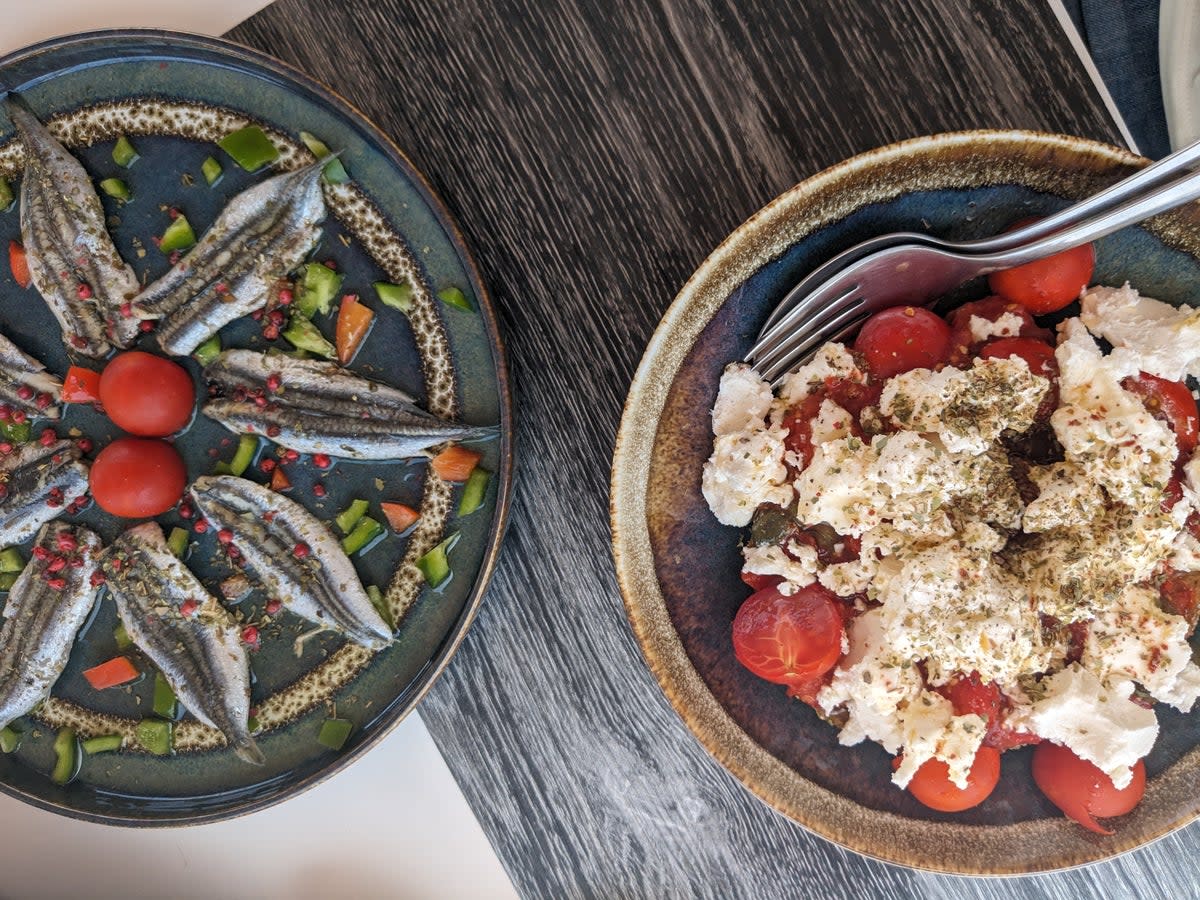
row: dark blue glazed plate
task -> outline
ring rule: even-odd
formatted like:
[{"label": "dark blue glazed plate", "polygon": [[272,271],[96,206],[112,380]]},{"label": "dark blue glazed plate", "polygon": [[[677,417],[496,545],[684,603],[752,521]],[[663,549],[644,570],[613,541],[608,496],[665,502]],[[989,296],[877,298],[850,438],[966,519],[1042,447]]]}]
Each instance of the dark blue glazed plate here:
[{"label": "dark blue glazed plate", "polygon": [[[329,522],[356,498],[369,500],[371,516],[380,520],[380,501],[398,501],[419,509],[422,517],[408,532],[387,535],[352,558],[364,582],[381,587],[397,625],[395,644],[375,655],[324,632],[296,647],[295,638],[312,628],[287,612],[271,614],[257,591],[232,607],[242,620],[259,628],[260,645],[251,653],[253,710],[267,764],[260,768],[239,761],[213,733],[185,715],[175,726],[175,752],[162,758],[142,751],[133,736],[138,721],[149,714],[153,687],[150,665],[131,652],[147,677],[126,687],[94,692],[80,673],[118,654],[113,603],[102,597],[49,701],[15,725],[24,734],[18,751],[0,757],[0,789],[48,810],[97,821],[130,825],[182,824],[217,820],[271,805],[314,785],[367,751],[416,705],[457,648],[477,609],[496,559],[507,516],[511,470],[511,411],[503,349],[487,292],[454,224],[424,180],[386,137],[329,89],[269,57],[221,40],[156,31],[122,31],[71,36],[35,46],[0,59],[0,91],[18,92],[97,178],[122,177],[133,192],[128,204],[102,196],[117,247],[141,278],[154,279],[170,266],[153,242],[177,208],[201,233],[235,193],[268,174],[244,172],[214,141],[249,122],[261,125],[282,153],[278,165],[290,168],[311,160],[298,135],[306,130],[339,152],[352,181],[324,187],[330,214],[314,257],[346,274],[342,292],[358,294],[378,315],[351,368],[409,391],[430,411],[497,428],[495,438],[474,444],[492,475],[483,506],[465,517],[457,514],[460,487],[437,479],[422,459],[371,464],[338,461],[323,470],[306,457],[281,462],[292,483],[289,495]],[[0,276],[0,330],[61,376],[70,363],[49,310],[33,289],[21,291],[6,269]],[[55,732],[69,725],[83,736],[118,732],[127,738],[121,751],[84,757],[77,778],[63,788],[50,781]],[[192,479],[231,459],[237,439],[201,415],[176,440]],[[208,533],[192,533],[186,561],[215,594],[217,583],[235,570]],[[117,431],[92,408],[72,404],[55,426],[61,434],[90,437],[98,451]],[[435,590],[427,586],[413,562],[452,533],[459,536],[450,553],[451,578]],[[289,348],[265,337],[260,323],[245,317],[221,330],[224,347]],[[21,163],[11,124],[0,115],[0,174],[19,188]],[[381,304],[371,286],[376,281],[412,283],[416,302],[408,315]],[[331,716],[352,721],[354,730],[341,750],[330,750],[316,739],[323,722]],[[129,525],[93,507],[76,517],[109,540]],[[128,169],[114,163],[111,150],[121,134],[131,139],[141,157]],[[247,476],[265,482],[262,460],[281,461],[278,449],[263,439]],[[17,205],[0,215],[0,241],[20,240]],[[439,302],[435,293],[449,286],[462,290],[474,307],[470,312]],[[199,168],[212,155],[225,174],[210,188]],[[174,511],[158,518],[166,530],[193,525]],[[334,318],[317,318],[328,337]],[[187,364],[203,392],[196,363]]]},{"label": "dark blue glazed plate", "polygon": [[[957,239],[990,236],[1021,217],[1044,214],[1095,191],[1146,162],[1114,147],[1072,138],[1020,132],[973,132],[913,140],[860,156],[805,181],[756,214],[710,256],[671,305],[644,355],[627,400],[612,475],[612,523],[615,557],[626,609],[650,667],[680,715],[710,753],[765,802],[815,833],[866,855],[914,867],[964,874],[1002,874],[1047,871],[1105,859],[1166,834],[1200,815],[1200,713],[1185,715],[1159,708],[1161,735],[1147,763],[1149,783],[1144,801],[1107,838],[1090,833],[1063,817],[1032,784],[1029,750],[1005,753],[1000,786],[982,806],[954,816],[933,812],[890,784],[890,757],[873,742],[842,748],[835,729],[818,718],[812,710],[738,665],[731,650],[730,624],[748,589],[739,581],[741,532],[718,524],[700,493],[701,470],[713,447],[709,416],[724,365],[743,358],[772,308],[802,276],[838,252],[871,236],[912,229]],[[1200,288],[1200,214],[1194,206],[1106,238],[1097,245],[1096,283],[1119,285],[1127,280],[1148,296],[1194,304]],[[962,300],[985,293],[980,284],[963,292]]]}]

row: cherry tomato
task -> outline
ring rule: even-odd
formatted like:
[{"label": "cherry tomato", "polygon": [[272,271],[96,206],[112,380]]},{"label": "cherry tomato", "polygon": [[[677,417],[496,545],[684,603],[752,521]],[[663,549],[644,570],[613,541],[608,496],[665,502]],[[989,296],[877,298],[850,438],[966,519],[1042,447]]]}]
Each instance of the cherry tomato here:
[{"label": "cherry tomato", "polygon": [[[967,778],[967,788],[959,788],[950,780],[948,764],[940,760],[930,759],[921,765],[911,779],[907,788],[914,797],[929,808],[944,812],[957,812],[979,805],[991,794],[999,780],[1000,770],[1000,752],[994,748],[982,745],[977,751]],[[897,756],[892,768],[898,768],[901,758]]]},{"label": "cherry tomato", "polygon": [[869,373],[881,380],[916,368],[932,368],[948,360],[950,348],[950,329],[946,322],[932,312],[922,308],[908,306],[886,309],[870,317],[861,328],[854,342],[854,349],[864,355]]},{"label": "cherry tomato", "polygon": [[761,678],[778,684],[799,685],[809,682],[831,669],[841,656],[844,630],[836,596],[818,584],[812,584],[789,596],[780,592],[778,586],[767,587],[751,595],[740,608],[733,621],[732,637],[736,658],[748,669]]},{"label": "cherry tomato", "polygon": [[112,421],[124,430],[136,435],[155,437],[167,436],[183,428],[191,419],[194,406],[194,388],[191,378],[185,369],[170,360],[140,351],[127,351],[116,356],[102,371],[99,387],[101,404]]},{"label": "cherry tomato", "polygon": [[985,719],[990,726],[999,719],[1003,701],[999,687],[994,681],[984,683],[978,673],[974,671],[967,675],[957,674],[946,684],[936,690],[952,703],[955,715],[975,714]]},{"label": "cherry tomato", "polygon": [[1058,405],[1058,383],[1059,371],[1054,348],[1042,341],[1030,338],[1017,337],[997,339],[986,344],[979,353],[982,358],[993,359],[1003,359],[1017,357],[1024,360],[1032,373],[1048,378],[1052,383],[1035,416],[1040,420],[1047,420]]},{"label": "cherry tomato", "polygon": [[756,592],[765,588],[776,587],[785,580],[780,576],[774,575],[766,575],[744,571],[740,575],[742,581],[754,591]]},{"label": "cherry tomato", "polygon": [[788,432],[784,439],[784,447],[795,454],[801,459],[801,470],[810,464],[815,449],[812,443],[812,421],[817,417],[822,402],[825,396],[823,392],[818,391],[809,395],[797,405],[790,408],[785,415],[782,423]]},{"label": "cherry tomato", "polygon": [[[992,291],[1025,307],[1035,314],[1043,314],[1060,310],[1077,299],[1090,280],[1094,267],[1095,257],[1093,245],[1087,244],[1024,265],[994,273],[987,280]],[[1028,224],[1030,220],[1014,223],[1008,231]]]},{"label": "cherry tomato", "polygon": [[102,449],[93,462],[90,475],[90,490],[95,501],[108,512],[121,517],[136,518],[154,516],[171,509],[181,498],[186,485],[186,468],[175,448],[161,440],[134,438],[120,438]]},{"label": "cherry tomato", "polygon": [[980,300],[965,303],[948,313],[947,320],[951,328],[951,364],[960,367],[969,367],[975,352],[982,342],[976,339],[971,328],[972,319],[978,318],[994,323],[1005,317],[1015,317],[1019,323],[1016,334],[1009,337],[1031,338],[1049,342],[1053,341],[1053,333],[1037,325],[1029,311],[1019,304],[994,295]]},{"label": "cherry tomato", "polygon": [[1178,449],[1181,454],[1190,454],[1200,441],[1200,414],[1196,401],[1185,383],[1168,380],[1144,372],[1124,380],[1121,385],[1127,390],[1139,396],[1147,410],[1156,418],[1168,425],[1175,433]]},{"label": "cherry tomato", "polygon": [[1092,763],[1082,759],[1068,748],[1047,741],[1038,745],[1033,754],[1032,771],[1035,782],[1046,797],[1067,816],[1092,831],[1110,836],[1113,832],[1099,825],[1094,817],[1109,817],[1122,815],[1131,811],[1140,801],[1145,791],[1145,765],[1140,759],[1133,769],[1133,778],[1128,786],[1118,790],[1108,776]]},{"label": "cherry tomato", "polygon": [[1194,629],[1200,617],[1200,576],[1192,573],[1180,573],[1167,566],[1167,571],[1160,588],[1160,594],[1162,605],[1167,612],[1184,618],[1189,623],[1189,629]]}]

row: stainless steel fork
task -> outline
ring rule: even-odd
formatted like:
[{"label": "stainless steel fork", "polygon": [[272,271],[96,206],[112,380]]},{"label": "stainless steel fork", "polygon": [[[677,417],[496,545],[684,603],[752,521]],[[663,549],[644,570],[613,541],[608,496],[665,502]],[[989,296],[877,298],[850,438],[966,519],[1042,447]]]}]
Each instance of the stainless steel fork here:
[{"label": "stainless steel fork", "polygon": [[827,341],[844,339],[874,311],[903,303],[925,305],[972,278],[1029,262],[1088,242],[1182,204],[1200,198],[1200,173],[1176,176],[1200,160],[1200,141],[1117,183],[1091,197],[1024,228],[983,240],[954,243],[917,233],[899,233],[874,238],[837,255],[801,281],[775,309],[746,358],[763,378],[774,383]]}]

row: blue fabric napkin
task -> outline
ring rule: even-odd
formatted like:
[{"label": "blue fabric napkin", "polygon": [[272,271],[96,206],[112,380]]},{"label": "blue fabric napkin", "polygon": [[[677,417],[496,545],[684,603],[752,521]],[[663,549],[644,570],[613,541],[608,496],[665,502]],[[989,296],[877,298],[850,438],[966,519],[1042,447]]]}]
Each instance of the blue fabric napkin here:
[{"label": "blue fabric napkin", "polygon": [[1064,0],[1067,11],[1082,36],[1103,79],[1142,153],[1153,160],[1167,155],[1170,151],[1161,87],[1159,57],[1159,0]]}]

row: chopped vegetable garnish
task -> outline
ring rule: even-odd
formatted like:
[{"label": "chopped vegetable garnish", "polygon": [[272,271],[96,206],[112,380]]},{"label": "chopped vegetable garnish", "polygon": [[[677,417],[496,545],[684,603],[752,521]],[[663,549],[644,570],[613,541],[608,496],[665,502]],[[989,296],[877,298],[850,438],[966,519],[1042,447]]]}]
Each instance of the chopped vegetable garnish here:
[{"label": "chopped vegetable garnish", "polygon": [[377,585],[366,585],[366,593],[373,606],[390,628],[394,630],[395,626],[390,609],[381,590]]},{"label": "chopped vegetable garnish", "polygon": [[250,715],[247,720],[247,728],[252,736],[262,730],[262,725],[260,720],[254,715]]},{"label": "chopped vegetable garnish", "polygon": [[0,552],[0,573],[19,573],[24,567],[25,563],[16,547],[9,547]]},{"label": "chopped vegetable garnish", "polygon": [[323,721],[318,737],[318,742],[332,750],[341,750],[353,729],[353,725],[349,720],[330,718]]},{"label": "chopped vegetable garnish", "polygon": [[78,772],[81,760],[81,755],[79,751],[79,743],[74,729],[68,727],[59,730],[54,741],[54,749],[56,761],[51,777],[53,782],[60,785],[65,785],[73,779]]},{"label": "chopped vegetable garnish", "polygon": [[279,155],[279,151],[270,140],[262,128],[256,125],[250,125],[226,135],[217,143],[240,167],[250,172],[256,171],[265,165],[275,161]]},{"label": "chopped vegetable garnish", "polygon": [[197,347],[193,354],[193,358],[202,366],[206,366],[214,360],[220,353],[222,349],[221,340],[219,335],[214,335]]},{"label": "chopped vegetable garnish", "polygon": [[124,626],[123,623],[118,623],[113,632],[115,642],[118,649],[122,651],[128,649],[132,646],[132,640]]},{"label": "chopped vegetable garnish", "polygon": [[351,555],[364,549],[385,532],[383,526],[373,518],[366,516],[362,516],[352,531],[342,541],[343,550],[347,555]]},{"label": "chopped vegetable garnish", "polygon": [[335,357],[335,348],[312,322],[302,317],[293,316],[288,328],[280,335],[295,347],[331,359]]},{"label": "chopped vegetable garnish", "polygon": [[155,719],[142,719],[135,728],[135,736],[138,742],[149,752],[156,755],[166,755],[171,752],[173,741],[173,722]]},{"label": "chopped vegetable garnish", "polygon": [[380,507],[382,512],[393,531],[400,532],[406,531],[410,527],[419,519],[420,513],[415,509],[402,503],[392,502],[381,502]]},{"label": "chopped vegetable garnish", "polygon": [[193,246],[196,242],[196,236],[186,216],[180,213],[171,223],[164,232],[159,243],[159,248],[165,253],[187,249]]},{"label": "chopped vegetable garnish", "polygon": [[291,484],[290,480],[281,467],[277,467],[273,470],[270,484],[271,490],[280,491],[284,491],[291,488]]},{"label": "chopped vegetable garnish", "polygon": [[461,517],[466,516],[474,512],[483,504],[490,479],[490,473],[486,470],[478,467],[473,470],[468,478],[461,497],[457,513]]},{"label": "chopped vegetable garnish", "polygon": [[108,178],[101,181],[99,185],[102,191],[109,196],[124,202],[129,201],[133,196],[127,184],[123,180],[116,178]]},{"label": "chopped vegetable garnish", "polygon": [[440,586],[450,575],[450,568],[448,558],[448,553],[457,542],[459,537],[459,532],[454,532],[417,560],[416,564],[430,586],[435,588]]},{"label": "chopped vegetable garnish", "polygon": [[463,482],[467,480],[481,458],[481,454],[458,445],[451,445],[431,459],[431,466],[438,476],[445,481],[452,482]]},{"label": "chopped vegetable garnish", "polygon": [[342,299],[337,320],[335,336],[338,359],[341,364],[347,365],[354,357],[371,328],[375,315],[371,309],[360,303],[356,295],[347,294]]},{"label": "chopped vegetable garnish", "polygon": [[82,673],[93,689],[100,690],[128,683],[138,678],[141,673],[126,656],[119,656],[86,670]]},{"label": "chopped vegetable garnish", "polygon": [[0,177],[0,211],[5,211],[14,204],[15,196],[10,184],[5,178]]},{"label": "chopped vegetable garnish", "polygon": [[318,313],[327,314],[331,311],[333,301],[345,276],[320,263],[307,263],[300,282],[300,292],[295,307],[299,315],[309,319]]},{"label": "chopped vegetable garnish", "polygon": [[5,726],[0,732],[0,752],[6,753],[11,753],[19,748],[23,735],[18,731],[9,726]]},{"label": "chopped vegetable garnish", "polygon": [[117,140],[112,152],[112,159],[118,165],[128,168],[140,157],[133,145],[126,137],[122,135]]},{"label": "chopped vegetable garnish", "polygon": [[189,534],[186,529],[178,527],[174,527],[170,533],[167,543],[169,548],[174,555],[181,558],[185,555],[189,538]]},{"label": "chopped vegetable garnish", "polygon": [[411,310],[413,303],[412,298],[413,290],[411,284],[395,284],[384,282],[375,282],[373,286],[380,300],[386,305],[407,313]]},{"label": "chopped vegetable garnish", "polygon": [[9,244],[9,261],[11,274],[15,282],[23,289],[28,288],[31,282],[31,278],[25,251],[22,244],[12,239]]},{"label": "chopped vegetable garnish", "polygon": [[6,422],[0,422],[0,435],[3,439],[12,443],[24,443],[30,440],[32,432],[31,424],[27,422],[22,423]]},{"label": "chopped vegetable garnish", "polygon": [[461,309],[470,312],[474,312],[474,306],[462,290],[456,287],[448,287],[438,292],[437,296],[447,305]]},{"label": "chopped vegetable garnish", "polygon": [[[323,177],[329,184],[343,184],[351,179],[339,158],[334,158],[323,168]],[[318,160],[331,156],[331,152],[326,144],[311,134],[303,131],[300,134],[301,139]]]},{"label": "chopped vegetable garnish", "polygon": [[90,369],[74,365],[69,367],[63,382],[62,395],[63,402],[70,403],[97,403],[100,399],[100,387],[101,373]]},{"label": "chopped vegetable garnish", "polygon": [[123,742],[123,737],[119,734],[110,734],[93,737],[82,742],[82,748],[86,754],[91,755],[119,750]]},{"label": "chopped vegetable garnish", "polygon": [[160,673],[156,673],[155,678],[152,708],[155,714],[165,719],[174,719],[176,714],[177,698],[171,686]]},{"label": "chopped vegetable garnish", "polygon": [[6,572],[0,574],[0,591],[10,591],[15,584],[19,576],[20,572]]},{"label": "chopped vegetable garnish", "polygon": [[369,508],[369,501],[362,499],[354,499],[348,508],[338,514],[335,520],[337,526],[344,535],[348,535],[367,512]]},{"label": "chopped vegetable garnish", "polygon": [[230,474],[240,477],[250,466],[258,449],[258,438],[254,435],[245,434],[240,436],[238,445],[235,455],[229,464]]},{"label": "chopped vegetable garnish", "polygon": [[226,475],[231,474],[232,470],[230,463],[221,459],[214,465],[213,472],[217,475]]},{"label": "chopped vegetable garnish", "polygon": [[214,158],[210,156],[205,159],[201,165],[201,171],[206,181],[209,186],[216,184],[223,174],[223,169],[219,162]]}]

